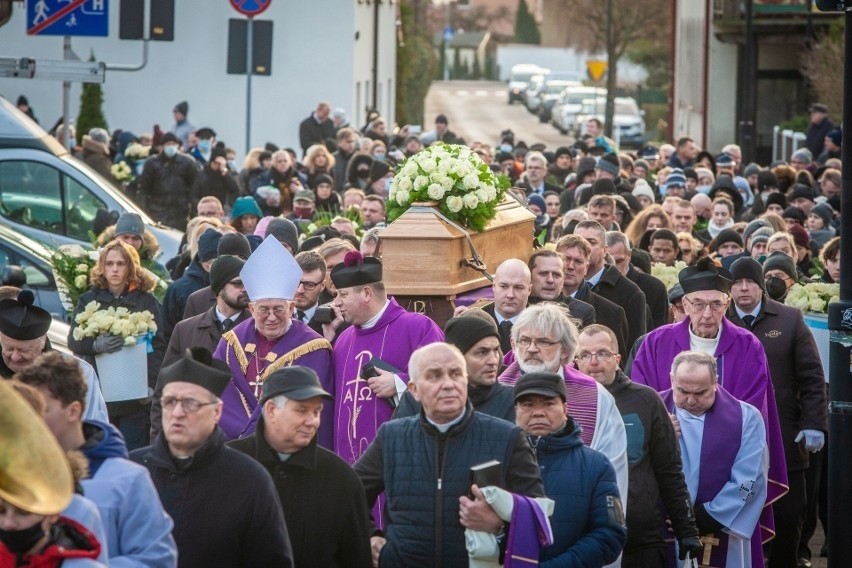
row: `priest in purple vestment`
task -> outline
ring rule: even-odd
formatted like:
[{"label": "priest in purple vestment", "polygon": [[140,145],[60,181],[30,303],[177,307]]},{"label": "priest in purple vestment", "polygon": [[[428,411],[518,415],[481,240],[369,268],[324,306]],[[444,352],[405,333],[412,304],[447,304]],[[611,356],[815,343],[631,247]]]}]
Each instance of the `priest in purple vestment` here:
[{"label": "priest in purple vestment", "polygon": [[[244,321],[222,336],[214,356],[226,362],[231,370],[232,380],[223,393],[223,413],[220,424],[228,439],[242,438],[254,432],[261,410],[258,402],[264,380],[273,372],[283,367],[297,365],[308,367],[316,372],[325,391],[335,393],[331,364],[331,344],[303,323],[293,318],[294,308],[293,298],[301,280],[302,272],[294,258],[275,237],[270,236],[252,254],[239,274],[250,300],[249,307],[252,317]],[[333,410],[331,405],[324,405],[320,427],[317,437],[321,446],[331,450],[333,443]]]},{"label": "priest in purple vestment", "polygon": [[389,421],[400,396],[407,388],[409,358],[416,349],[427,344],[443,341],[444,337],[440,328],[424,315],[408,312],[387,296],[382,281],[382,264],[375,257],[363,257],[358,251],[350,251],[331,272],[331,279],[338,292],[333,304],[338,317],[351,324],[337,339],[334,350],[334,385],[335,391],[334,420],[335,426],[334,451],[350,464],[354,464],[376,436],[379,426]]},{"label": "priest in purple vestment", "polygon": [[727,270],[715,266],[711,259],[701,259],[696,266],[684,268],[678,276],[684,292],[683,304],[688,317],[683,322],[662,326],[649,333],[640,347],[628,375],[634,382],[647,385],[660,392],[671,388],[670,375],[672,363],[677,355],[684,351],[699,351],[715,357],[718,369],[718,383],[732,396],[757,408],[760,412],[765,426],[769,457],[768,487],[765,513],[761,520],[764,542],[774,537],[774,523],[769,505],[788,491],[786,464],[776,403],[764,350],[760,342],[747,330],[736,326],[725,319],[732,278]]}]

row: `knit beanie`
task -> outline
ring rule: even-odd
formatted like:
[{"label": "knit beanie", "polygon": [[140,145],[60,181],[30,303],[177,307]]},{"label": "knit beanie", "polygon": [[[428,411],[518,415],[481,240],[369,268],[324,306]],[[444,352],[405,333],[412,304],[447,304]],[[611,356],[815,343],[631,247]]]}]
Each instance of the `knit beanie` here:
[{"label": "knit beanie", "polygon": [[596,166],[596,168],[609,173],[614,176],[618,175],[620,171],[620,162],[617,155],[611,152],[601,157]]},{"label": "knit beanie", "polygon": [[200,237],[198,243],[198,255],[200,262],[204,262],[215,259],[218,253],[218,244],[222,236],[223,235],[213,228],[208,228]]},{"label": "knit beanie", "polygon": [[615,195],[616,191],[615,185],[612,179],[606,178],[600,178],[595,180],[592,187],[592,195]]},{"label": "knit beanie", "polygon": [[239,275],[245,263],[244,259],[231,255],[224,255],[217,258],[214,262],[210,270],[210,287],[214,294],[217,296],[227,283]]},{"label": "knit beanie", "polygon": [[751,239],[749,243],[749,253],[755,244],[762,243],[767,243],[770,237],[774,234],[774,230],[770,226],[765,226],[758,229],[751,234]]},{"label": "knit beanie", "polygon": [[222,236],[217,246],[217,256],[232,255],[247,260],[251,253],[251,248],[247,239],[243,234],[237,233],[229,233]]},{"label": "knit beanie", "polygon": [[743,241],[745,243],[749,243],[749,238],[754,232],[763,227],[770,227],[769,223],[766,219],[758,218],[748,223],[745,228],[742,235]]},{"label": "knit beanie", "polygon": [[765,288],[764,277],[763,272],[763,268],[756,259],[749,257],[743,257],[736,260],[731,267],[731,272],[734,282],[743,279],[748,279],[754,281],[763,291]]},{"label": "knit beanie", "polygon": [[283,218],[274,218],[269,223],[267,227],[266,236],[272,235],[283,244],[288,246],[293,254],[299,253],[298,234],[298,230],[296,226],[291,220]]},{"label": "knit beanie", "polygon": [[772,187],[777,188],[779,187],[779,182],[776,174],[769,170],[757,171],[757,178],[756,189],[760,192]]},{"label": "knit beanie", "polygon": [[776,269],[782,271],[795,281],[798,281],[798,275],[795,263],[792,258],[782,251],[775,251],[768,256],[763,265],[763,271],[764,275],[770,270]]},{"label": "knit beanie", "polygon": [[807,248],[810,248],[810,237],[806,229],[802,225],[794,224],[787,229],[787,231],[793,238],[795,245]]},{"label": "knit beanie", "polygon": [[712,242],[711,247],[713,251],[717,251],[721,245],[730,242],[735,243],[741,247],[743,247],[743,241],[741,235],[731,228],[728,228],[721,231]]},{"label": "knit beanie", "polygon": [[483,318],[470,316],[462,316],[449,319],[446,324],[444,330],[446,342],[455,346],[464,354],[472,347],[483,338],[493,336],[499,339],[499,333],[496,325],[493,320],[488,321]]},{"label": "knit beanie", "polygon": [[779,192],[774,192],[769,195],[766,200],[765,204],[767,208],[774,203],[784,209],[787,207],[787,201],[786,197],[783,193]]},{"label": "knit beanie", "polygon": [[542,196],[534,193],[528,197],[528,205],[534,205],[538,207],[542,214],[546,213],[546,204]]},{"label": "knit beanie", "polygon": [[782,216],[785,220],[790,219],[794,220],[800,225],[804,225],[806,218],[803,210],[797,207],[793,206],[789,206],[783,211]]},{"label": "knit beanie", "polygon": [[831,206],[825,203],[821,203],[816,205],[811,209],[810,213],[818,216],[823,220],[825,228],[828,228],[833,218],[833,210]]}]

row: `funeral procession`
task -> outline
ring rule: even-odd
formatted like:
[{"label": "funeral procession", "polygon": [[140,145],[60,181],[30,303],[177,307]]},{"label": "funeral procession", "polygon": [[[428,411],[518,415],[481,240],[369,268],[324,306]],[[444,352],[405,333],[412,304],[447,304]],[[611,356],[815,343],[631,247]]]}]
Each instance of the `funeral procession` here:
[{"label": "funeral procession", "polygon": [[0,568],[849,568],[852,560],[852,159],[843,138],[852,118],[852,3],[834,0],[0,0]]}]

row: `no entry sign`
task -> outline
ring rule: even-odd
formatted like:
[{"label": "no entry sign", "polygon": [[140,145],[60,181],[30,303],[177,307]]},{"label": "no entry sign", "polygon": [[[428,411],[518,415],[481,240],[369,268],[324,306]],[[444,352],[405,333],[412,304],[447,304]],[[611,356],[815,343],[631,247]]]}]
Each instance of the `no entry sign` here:
[{"label": "no entry sign", "polygon": [[240,13],[246,16],[251,17],[255,16],[265,11],[269,6],[272,0],[229,0],[233,8]]}]

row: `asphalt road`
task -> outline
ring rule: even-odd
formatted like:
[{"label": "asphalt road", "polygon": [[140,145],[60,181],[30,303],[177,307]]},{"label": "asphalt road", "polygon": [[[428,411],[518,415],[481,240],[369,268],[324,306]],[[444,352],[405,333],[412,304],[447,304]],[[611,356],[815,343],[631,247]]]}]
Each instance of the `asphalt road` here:
[{"label": "asphalt road", "polygon": [[573,138],[561,134],[548,123],[540,123],[537,116],[532,114],[520,103],[508,104],[507,84],[502,82],[480,81],[437,81],[432,83],[425,101],[425,118],[424,131],[432,129],[435,117],[443,112],[448,118],[450,130],[462,137],[469,143],[475,140],[495,146],[500,143],[500,132],[508,128],[514,132],[516,141],[524,141],[528,146],[538,142],[546,144],[547,148],[553,150],[560,146],[573,143]]}]

